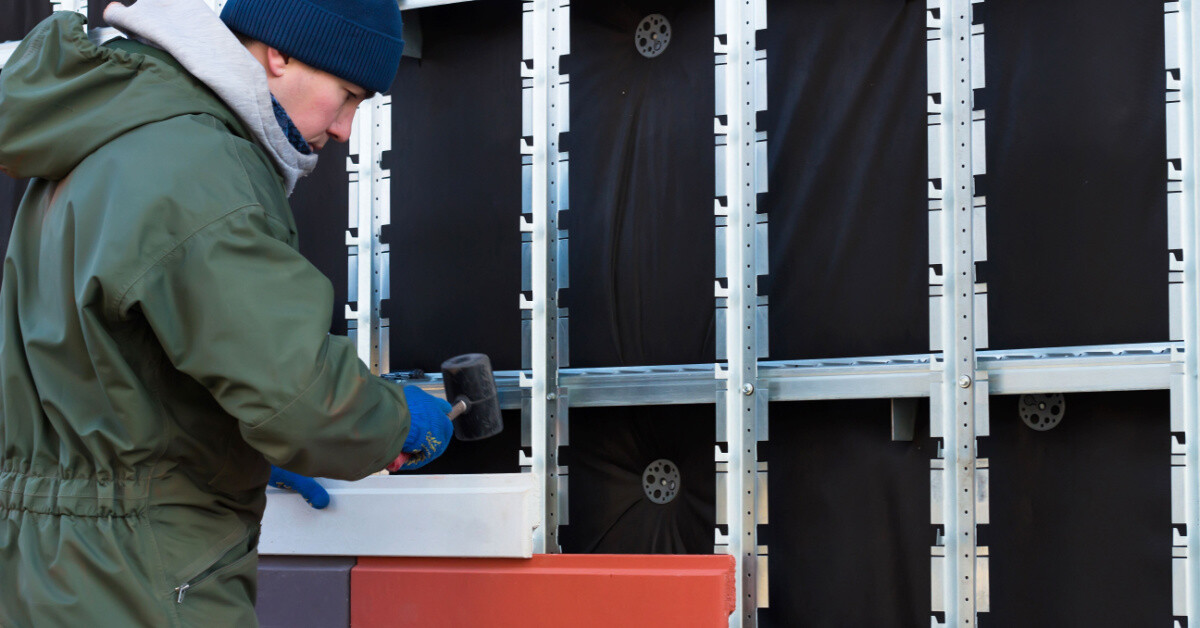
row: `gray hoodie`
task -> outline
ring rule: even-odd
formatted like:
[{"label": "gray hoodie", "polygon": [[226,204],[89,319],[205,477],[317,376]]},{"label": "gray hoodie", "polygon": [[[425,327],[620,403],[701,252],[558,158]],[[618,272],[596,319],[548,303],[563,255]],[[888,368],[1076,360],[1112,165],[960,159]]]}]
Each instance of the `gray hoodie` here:
[{"label": "gray hoodie", "polygon": [[317,156],[301,154],[290,142],[275,117],[265,70],[210,8],[201,0],[141,0],[128,7],[115,1],[104,10],[104,17],[109,24],[132,37],[169,53],[190,73],[209,87],[247,125],[285,179],[288,196],[292,193],[298,179],[311,173],[317,162]]}]

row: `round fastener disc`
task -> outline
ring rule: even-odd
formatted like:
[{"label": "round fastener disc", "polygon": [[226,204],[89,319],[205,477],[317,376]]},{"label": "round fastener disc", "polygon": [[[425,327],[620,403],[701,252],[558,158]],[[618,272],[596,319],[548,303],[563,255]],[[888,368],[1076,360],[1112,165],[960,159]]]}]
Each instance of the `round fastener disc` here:
[{"label": "round fastener disc", "polygon": [[1049,394],[1026,394],[1021,396],[1019,403],[1019,413],[1024,423],[1029,427],[1038,431],[1046,431],[1052,429],[1061,422],[1065,409],[1065,397],[1060,393],[1053,393]]},{"label": "round fastener disc", "polygon": [[665,17],[660,14],[652,14],[645,17],[639,24],[635,32],[634,41],[637,49],[644,57],[651,58],[659,56],[668,46],[671,36],[671,26]]},{"label": "round fastener disc", "polygon": [[665,504],[673,500],[677,495],[680,489],[680,474],[677,466],[671,461],[664,459],[658,459],[649,464],[643,474],[643,488],[648,498],[658,504]]}]

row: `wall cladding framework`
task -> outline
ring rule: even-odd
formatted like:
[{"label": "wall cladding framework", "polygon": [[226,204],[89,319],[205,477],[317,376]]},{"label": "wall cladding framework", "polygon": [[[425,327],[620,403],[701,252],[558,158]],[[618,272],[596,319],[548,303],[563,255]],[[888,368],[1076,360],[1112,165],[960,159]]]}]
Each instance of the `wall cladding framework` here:
[{"label": "wall cladding framework", "polygon": [[[669,89],[707,91],[712,107],[715,158],[691,173],[693,185],[714,191],[716,247],[695,256],[715,261],[717,283],[711,321],[662,332],[636,316],[638,299],[604,321],[595,306],[628,290],[628,277],[689,285],[692,276],[656,275],[655,257],[643,257],[641,266],[593,268],[594,251],[612,256],[648,245],[618,238],[598,245],[596,228],[636,203],[596,201],[642,153],[627,153],[607,180],[600,134],[579,129],[600,87],[580,72],[600,68],[587,55],[609,32],[621,37],[650,10],[633,1],[599,9],[581,1],[538,0],[422,9],[414,14],[427,24],[421,61],[407,60],[401,78],[436,75],[458,22],[469,26],[471,12],[512,11],[494,29],[521,29],[519,56],[512,37],[495,40],[513,59],[504,112],[521,97],[522,127],[506,115],[496,125],[512,125],[511,182],[490,208],[504,213],[523,205],[511,242],[523,263],[519,310],[504,319],[497,352],[514,355],[499,375],[505,407],[522,412],[519,456],[501,467],[532,469],[544,479],[545,521],[535,552],[586,551],[615,542],[593,533],[606,514],[570,506],[568,460],[595,462],[606,408],[673,405],[673,422],[707,425],[706,404],[715,407],[713,491],[699,491],[687,526],[713,525],[716,549],[736,558],[738,606],[730,625],[836,622],[860,611],[850,599],[818,600],[803,593],[830,573],[812,562],[879,563],[894,576],[874,575],[881,617],[862,621],[966,626],[1057,617],[1052,596],[1021,610],[1016,580],[1038,561],[1015,555],[1050,514],[1046,503],[1014,493],[1016,486],[1068,495],[1086,481],[1125,482],[1118,494],[1148,499],[1115,530],[1112,550],[1143,570],[1145,587],[1106,593],[1099,583],[1062,584],[1065,598],[1102,611],[1122,596],[1137,598],[1138,618],[1200,624],[1200,499],[1196,357],[1197,323],[1194,48],[1200,22],[1191,2],[1165,2],[1163,12],[1112,0],[1107,22],[1078,2],[1066,7],[932,0],[925,6],[865,2],[853,18],[803,3],[719,0],[712,7],[713,79],[697,80],[678,58],[703,20],[685,4],[659,9],[676,28],[671,49],[625,74],[640,77],[650,63],[678,63],[674,78],[640,88],[641,107],[623,119],[674,127],[653,117],[656,96]],[[364,360],[387,372],[389,354],[430,356],[453,330],[417,335],[399,329],[405,305],[387,303],[399,284],[418,286],[413,302],[432,298],[437,284],[405,283],[418,265],[387,250],[402,238],[388,217],[411,211],[388,171],[416,185],[420,165],[387,161],[407,149],[392,136],[389,94],[368,103],[349,156],[351,233],[337,245],[373,262],[341,266],[353,331],[362,335]],[[839,507],[808,482],[825,473],[836,486],[858,485],[863,500],[914,499],[886,512],[898,522],[892,543],[887,524],[861,527],[885,558],[849,548],[822,555],[802,530],[823,522],[804,519],[805,506]],[[894,442],[876,453],[905,479],[921,455],[930,461],[927,490],[908,481],[837,480],[881,459],[834,456],[818,467],[823,444],[877,432],[882,414],[891,414]],[[878,156],[912,151],[908,137],[871,131],[871,124],[912,131],[912,78],[923,79],[928,142],[923,207],[911,212],[912,165]],[[1069,392],[1065,430],[1086,430],[1070,441],[1015,425],[1010,395]],[[912,287],[928,278],[928,354],[909,288],[882,304],[858,284]],[[1130,475],[1070,474],[1070,469],[1105,469],[1088,449],[1128,442]],[[838,52],[836,33],[875,25],[877,56]],[[671,191],[650,180],[627,189],[655,200],[629,219],[676,211]],[[704,363],[663,363],[653,345],[656,332]],[[569,443],[567,414],[572,407],[589,425],[586,445]],[[1067,81],[1051,76],[1045,59],[1080,54]],[[927,225],[927,269],[913,259],[913,225]],[[690,155],[665,149],[645,172],[691,163]],[[1066,110],[1057,104],[1103,82],[1104,73],[1119,77]],[[927,498],[932,531],[924,541],[913,517]],[[842,62],[862,71],[857,82],[821,70]],[[696,551],[692,533],[686,542],[650,544],[652,551]],[[905,235],[856,245],[856,234],[882,230]],[[1037,136],[1026,134],[1038,116],[1063,118]],[[1165,540],[1120,554],[1146,530]],[[1144,109],[1148,92],[1166,89],[1166,108]],[[1108,40],[1134,48],[1100,55],[1089,47]],[[900,97],[880,115],[875,88]],[[929,433],[911,426],[929,398]],[[576,368],[568,368],[569,320],[574,324]],[[931,546],[929,562],[903,556],[915,546]],[[877,181],[895,198],[863,197]],[[825,29],[796,37],[804,18]],[[890,257],[852,263],[892,244]],[[1025,476],[1042,468],[1067,484]],[[461,458],[446,470],[482,471]],[[1112,290],[1139,306],[1115,308]],[[515,434],[491,446],[508,450],[518,445]],[[623,147],[649,147],[645,131]],[[869,317],[896,302],[896,317]],[[928,582],[930,596],[901,586]],[[463,323],[495,317],[490,306]],[[574,530],[568,513],[590,517]],[[1166,156],[1166,175],[1148,163]],[[627,414],[651,422],[653,409]],[[655,226],[635,221],[633,236]],[[590,49],[569,42],[577,30]],[[768,463],[777,490],[768,495]],[[884,357],[854,358],[878,348]],[[486,29],[462,26],[478,39]],[[400,3],[410,9],[442,3]]]}]

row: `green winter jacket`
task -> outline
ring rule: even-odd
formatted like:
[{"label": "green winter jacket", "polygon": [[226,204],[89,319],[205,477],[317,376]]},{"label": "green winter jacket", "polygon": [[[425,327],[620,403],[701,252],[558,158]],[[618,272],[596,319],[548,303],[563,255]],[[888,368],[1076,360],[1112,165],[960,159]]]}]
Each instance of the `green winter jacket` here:
[{"label": "green winter jacket", "polygon": [[381,469],[399,454],[410,423],[401,388],[371,375],[347,338],[329,335],[332,285],[296,251],[296,230],[279,173],[234,113],[164,52],[128,40],[98,48],[88,41],[79,15],[63,12],[48,19],[26,38],[0,73],[0,168],[17,177],[34,177],[16,216],[0,289],[0,627],[253,626],[257,537],[270,463],[307,475],[356,480]]}]

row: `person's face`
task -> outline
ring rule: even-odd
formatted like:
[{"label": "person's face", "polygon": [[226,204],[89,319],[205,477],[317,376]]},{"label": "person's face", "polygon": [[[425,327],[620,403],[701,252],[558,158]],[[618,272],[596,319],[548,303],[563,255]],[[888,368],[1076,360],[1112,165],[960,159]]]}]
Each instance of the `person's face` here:
[{"label": "person's face", "polygon": [[268,53],[268,82],[271,91],[313,150],[320,150],[329,139],[344,143],[349,140],[354,116],[358,106],[368,95],[366,90],[345,80],[270,49]]}]

